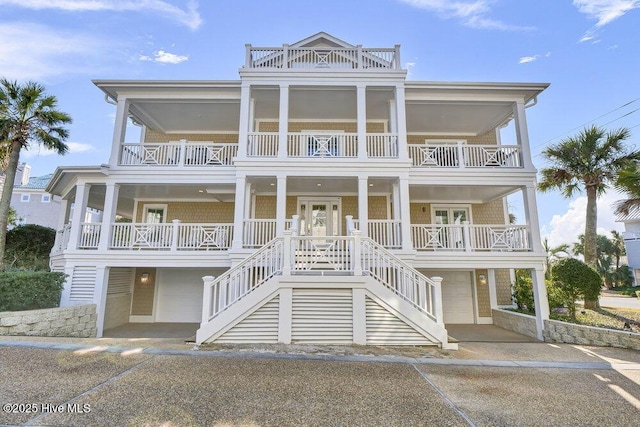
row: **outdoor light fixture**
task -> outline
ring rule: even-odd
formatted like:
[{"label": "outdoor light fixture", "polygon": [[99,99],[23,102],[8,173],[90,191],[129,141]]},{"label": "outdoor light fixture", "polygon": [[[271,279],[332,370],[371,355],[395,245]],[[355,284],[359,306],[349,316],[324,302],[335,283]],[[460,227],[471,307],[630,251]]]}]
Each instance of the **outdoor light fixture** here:
[{"label": "outdoor light fixture", "polygon": [[140,279],[140,283],[143,284],[147,284],[149,280],[150,274],[146,272],[145,272],[141,274]]},{"label": "outdoor light fixture", "polygon": [[487,279],[485,274],[479,274],[478,277],[478,281],[480,285],[486,285],[487,283]]}]

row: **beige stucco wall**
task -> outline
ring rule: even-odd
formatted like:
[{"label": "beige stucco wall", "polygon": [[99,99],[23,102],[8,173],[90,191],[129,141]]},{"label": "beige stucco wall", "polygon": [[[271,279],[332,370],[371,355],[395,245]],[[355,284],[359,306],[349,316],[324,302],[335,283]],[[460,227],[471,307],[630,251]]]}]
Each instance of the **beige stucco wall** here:
[{"label": "beige stucco wall", "polygon": [[203,141],[221,143],[238,143],[238,133],[220,134],[167,134],[151,129],[147,129],[145,135],[144,142],[175,142],[184,139],[188,141]]},{"label": "beige stucco wall", "polygon": [[388,211],[387,206],[387,196],[368,196],[368,215],[369,219],[375,220],[379,220],[388,219],[387,215]]},{"label": "beige stucco wall", "polygon": [[444,136],[416,134],[407,135],[407,140],[409,144],[424,144],[426,140],[449,140],[453,142],[463,140],[470,144],[489,145],[493,145],[497,144],[496,131],[492,130],[481,135],[475,136],[454,136],[448,135]]},{"label": "beige stucco wall", "polygon": [[[146,268],[142,269],[138,268],[136,272],[134,284],[134,289],[131,307],[131,315],[151,316],[153,313],[153,306],[155,290],[155,286],[156,268]],[[141,284],[140,279],[142,273],[149,273],[149,278],[146,284]]]},{"label": "beige stucco wall", "polygon": [[472,218],[474,224],[505,224],[505,218],[504,205],[502,199],[498,199],[491,202],[483,204],[472,204]]},{"label": "beige stucco wall", "polygon": [[167,204],[166,222],[170,222],[174,219],[178,219],[184,223],[233,223],[234,217],[234,209],[235,203],[231,202],[170,202],[164,203],[155,201],[151,202],[139,201],[137,208],[136,222],[141,222],[142,220],[145,204]]},{"label": "beige stucco wall", "polygon": [[431,207],[429,203],[410,203],[410,220],[412,224],[431,224]]},{"label": "beige stucco wall", "polygon": [[[288,132],[299,132],[309,130],[340,130],[346,132],[353,133],[357,132],[357,121],[349,122],[294,122],[288,122]],[[279,132],[279,126],[278,122],[259,122],[257,131],[262,132]],[[384,123],[378,122],[367,122],[367,132],[376,133],[381,133],[385,131]]]},{"label": "beige stucco wall", "polygon": [[511,305],[513,301],[512,300],[512,291],[511,286],[510,271],[507,269],[495,269],[496,284],[497,298],[498,305]]},{"label": "beige stucco wall", "polygon": [[[487,270],[483,269],[475,270],[475,274],[476,290],[478,310],[478,317],[491,317],[490,297],[488,281]],[[479,274],[484,274],[487,279],[487,283],[483,285],[479,283]]]},{"label": "beige stucco wall", "polygon": [[255,219],[275,219],[276,217],[277,200],[276,196],[269,196],[255,195],[255,204],[254,208],[255,214]]}]

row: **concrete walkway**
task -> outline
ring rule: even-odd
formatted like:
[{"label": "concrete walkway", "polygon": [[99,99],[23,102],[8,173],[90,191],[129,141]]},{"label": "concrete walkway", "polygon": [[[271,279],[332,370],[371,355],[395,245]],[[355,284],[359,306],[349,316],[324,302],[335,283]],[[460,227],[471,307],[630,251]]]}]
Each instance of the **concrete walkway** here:
[{"label": "concrete walkway", "polygon": [[[461,342],[459,351],[445,351],[431,347],[385,348],[350,346],[215,346],[194,350],[193,345],[177,339],[145,339],[125,338],[93,339],[4,337],[0,343],[0,399],[4,404],[0,424],[15,425],[173,425],[311,426],[322,425],[404,426],[445,425],[582,425],[605,426],[634,425],[640,417],[640,351],[538,343],[497,343]],[[17,405],[29,401],[32,407]]]}]

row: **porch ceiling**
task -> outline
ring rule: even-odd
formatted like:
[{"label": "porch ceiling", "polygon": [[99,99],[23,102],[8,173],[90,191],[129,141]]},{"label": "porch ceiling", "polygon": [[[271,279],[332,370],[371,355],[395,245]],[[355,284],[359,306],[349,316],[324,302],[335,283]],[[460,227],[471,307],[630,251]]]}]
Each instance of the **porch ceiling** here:
[{"label": "porch ceiling", "polygon": [[412,185],[410,188],[410,199],[432,203],[437,202],[460,203],[486,203],[519,190],[511,186],[472,186],[468,185],[460,186],[418,186]]}]

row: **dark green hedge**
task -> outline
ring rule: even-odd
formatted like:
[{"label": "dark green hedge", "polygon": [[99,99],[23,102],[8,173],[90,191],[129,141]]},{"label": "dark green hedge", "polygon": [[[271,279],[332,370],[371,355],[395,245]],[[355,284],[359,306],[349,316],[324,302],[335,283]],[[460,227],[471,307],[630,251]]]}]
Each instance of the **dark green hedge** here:
[{"label": "dark green hedge", "polygon": [[35,271],[9,271],[7,272],[0,272],[0,311],[13,311],[28,310],[58,307],[61,293],[66,276],[62,273],[57,272]]},{"label": "dark green hedge", "polygon": [[54,229],[32,224],[28,224],[13,228],[7,232],[4,262],[6,270],[16,269],[35,270],[49,270],[49,254],[55,242],[56,232]]}]

